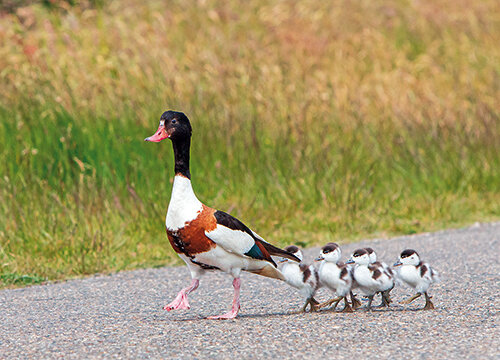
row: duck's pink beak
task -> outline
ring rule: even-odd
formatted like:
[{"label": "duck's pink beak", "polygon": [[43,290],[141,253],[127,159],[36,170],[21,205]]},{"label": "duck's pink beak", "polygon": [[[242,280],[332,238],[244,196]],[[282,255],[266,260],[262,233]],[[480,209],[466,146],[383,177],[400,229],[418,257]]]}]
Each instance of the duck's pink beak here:
[{"label": "duck's pink beak", "polygon": [[165,127],[164,125],[160,125],[158,128],[157,132],[153,135],[144,139],[145,141],[158,142],[159,142],[169,137],[169,134],[166,132]]}]

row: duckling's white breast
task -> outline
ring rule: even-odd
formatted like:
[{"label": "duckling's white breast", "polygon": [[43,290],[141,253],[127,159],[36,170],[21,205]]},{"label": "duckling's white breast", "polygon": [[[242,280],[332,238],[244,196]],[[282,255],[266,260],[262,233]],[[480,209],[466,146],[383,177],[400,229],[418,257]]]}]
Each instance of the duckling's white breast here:
[{"label": "duckling's white breast", "polygon": [[358,285],[363,288],[372,289],[376,289],[378,286],[379,282],[374,279],[373,278],[373,273],[369,270],[367,266],[363,265],[357,265],[354,271],[354,277]]},{"label": "duckling's white breast", "polygon": [[340,280],[340,274],[341,270],[336,264],[329,262],[323,261],[319,268],[318,272],[321,283],[331,288],[337,288],[339,284]]},{"label": "duckling's white breast", "polygon": [[416,266],[412,265],[403,265],[399,267],[398,268],[397,275],[399,279],[400,279],[412,287],[415,288],[420,281],[422,281],[419,271]]}]

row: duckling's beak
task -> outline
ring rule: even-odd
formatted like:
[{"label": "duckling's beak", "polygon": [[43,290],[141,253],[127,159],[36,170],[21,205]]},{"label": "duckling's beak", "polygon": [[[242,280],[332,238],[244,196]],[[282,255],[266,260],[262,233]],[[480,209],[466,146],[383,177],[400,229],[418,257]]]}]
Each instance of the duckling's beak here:
[{"label": "duckling's beak", "polygon": [[318,256],[315,260],[316,261],[320,261],[324,260],[324,257],[322,255]]},{"label": "duckling's beak", "polygon": [[353,259],[348,259],[350,260],[347,260],[345,264],[351,264],[355,263]]},{"label": "duckling's beak", "polygon": [[167,138],[169,138],[169,134],[167,133],[164,125],[160,125],[154,135],[151,136],[144,139],[145,141],[158,142],[159,142]]},{"label": "duckling's beak", "polygon": [[395,266],[401,266],[402,264],[402,263],[399,259],[396,263],[395,262],[393,266],[397,267]]}]

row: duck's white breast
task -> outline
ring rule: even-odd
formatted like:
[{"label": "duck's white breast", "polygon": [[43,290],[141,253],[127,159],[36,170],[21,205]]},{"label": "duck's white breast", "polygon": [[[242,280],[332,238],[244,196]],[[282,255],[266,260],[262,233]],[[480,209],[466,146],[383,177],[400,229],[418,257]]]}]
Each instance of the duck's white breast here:
[{"label": "duck's white breast", "polygon": [[174,180],[171,198],[166,217],[166,227],[170,230],[174,231],[183,228],[186,223],[196,219],[202,210],[202,204],[196,197],[192,188],[191,181],[187,178],[178,174],[174,179]]}]

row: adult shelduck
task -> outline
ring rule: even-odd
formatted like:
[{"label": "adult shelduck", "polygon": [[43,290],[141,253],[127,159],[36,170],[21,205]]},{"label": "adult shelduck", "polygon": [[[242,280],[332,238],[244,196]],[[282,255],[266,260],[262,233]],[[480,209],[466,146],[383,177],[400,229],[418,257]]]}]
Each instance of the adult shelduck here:
[{"label": "adult shelduck", "polygon": [[192,279],[191,285],[181,290],[173,301],[163,308],[168,311],[179,309],[190,309],[187,295],[198,287],[201,275],[207,270],[221,270],[233,276],[234,297],[231,311],[222,315],[209,317],[209,319],[232,319],[236,317],[240,308],[239,296],[241,283],[240,274],[242,270],[277,279],[285,280],[284,276],[278,269],[270,255],[285,257],[300,262],[295,256],[268,243],[239,220],[224,212],[210,208],[200,202],[193,191],[189,167],[191,134],[192,130],[189,120],[183,112],[167,111],[161,115],[158,129],[155,134],[145,139],[145,141],[159,142],[168,138],[172,141],[175,160],[175,174],[171,197],[166,217],[166,230],[169,241],[174,250],[186,263],[190,271]]}]

